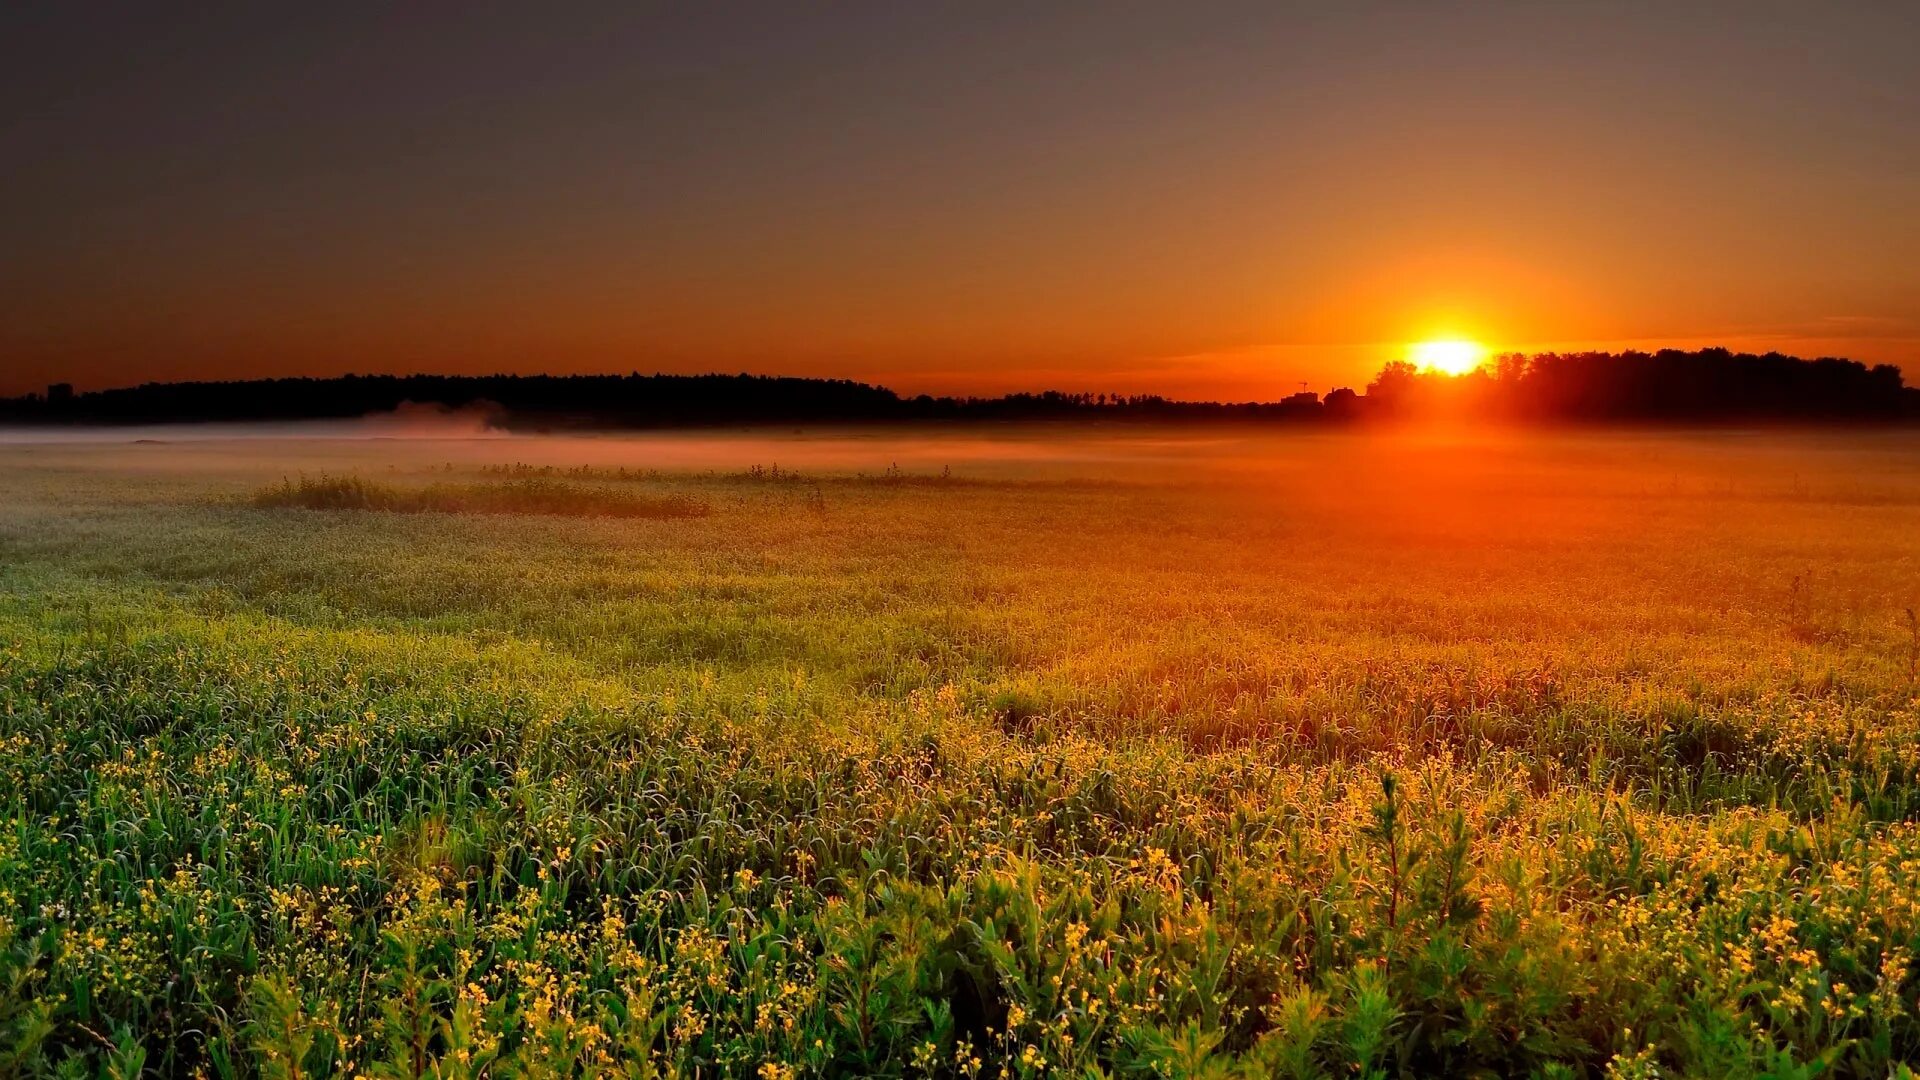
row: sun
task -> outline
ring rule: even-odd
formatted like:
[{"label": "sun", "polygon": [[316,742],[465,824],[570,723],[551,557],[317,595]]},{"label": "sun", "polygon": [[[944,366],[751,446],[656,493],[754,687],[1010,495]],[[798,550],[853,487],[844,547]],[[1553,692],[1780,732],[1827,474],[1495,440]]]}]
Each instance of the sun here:
[{"label": "sun", "polygon": [[1408,359],[1423,371],[1434,371],[1453,376],[1464,375],[1476,369],[1488,358],[1489,350],[1478,342],[1456,339],[1425,341],[1411,344],[1408,348]]}]

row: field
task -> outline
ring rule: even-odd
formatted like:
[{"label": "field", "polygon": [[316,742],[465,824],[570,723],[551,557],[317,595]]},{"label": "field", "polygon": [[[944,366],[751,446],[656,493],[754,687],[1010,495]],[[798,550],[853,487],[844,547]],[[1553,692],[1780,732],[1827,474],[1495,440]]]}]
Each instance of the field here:
[{"label": "field", "polygon": [[1889,1076],[1920,1056],[1920,434],[1866,433],[1345,434],[1014,428],[479,439],[197,438],[190,430],[144,442],[0,441],[0,1075],[992,1077]]}]

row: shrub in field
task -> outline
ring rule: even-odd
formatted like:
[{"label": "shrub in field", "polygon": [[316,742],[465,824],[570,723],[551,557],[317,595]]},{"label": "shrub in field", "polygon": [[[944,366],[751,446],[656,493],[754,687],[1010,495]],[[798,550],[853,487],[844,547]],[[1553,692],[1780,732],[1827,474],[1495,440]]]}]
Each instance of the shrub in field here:
[{"label": "shrub in field", "polygon": [[536,477],[477,484],[435,484],[413,489],[380,484],[355,476],[324,476],[285,481],[256,493],[250,502],[257,507],[323,510],[374,510],[403,513],[512,514],[588,517],[663,518],[702,516],[708,511],[704,504],[684,496],[644,496]]}]

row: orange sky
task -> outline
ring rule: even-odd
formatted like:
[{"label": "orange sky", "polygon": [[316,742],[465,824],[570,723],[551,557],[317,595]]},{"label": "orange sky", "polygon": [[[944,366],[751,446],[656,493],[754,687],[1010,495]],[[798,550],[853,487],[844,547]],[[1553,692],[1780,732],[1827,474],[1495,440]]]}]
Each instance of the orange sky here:
[{"label": "orange sky", "polygon": [[619,5],[554,21],[512,6],[437,25],[416,12],[160,14],[65,8],[0,13],[0,89],[9,162],[0,189],[0,393],[69,380],[89,388],[158,379],[382,371],[753,371],[856,377],[910,392],[985,392],[1052,387],[1247,399],[1363,382],[1410,339],[1464,335],[1500,348],[1727,346],[1920,363],[1920,85],[1912,11],[1759,4],[1730,8],[1348,5],[1065,6],[1033,11],[852,5],[657,12]]}]

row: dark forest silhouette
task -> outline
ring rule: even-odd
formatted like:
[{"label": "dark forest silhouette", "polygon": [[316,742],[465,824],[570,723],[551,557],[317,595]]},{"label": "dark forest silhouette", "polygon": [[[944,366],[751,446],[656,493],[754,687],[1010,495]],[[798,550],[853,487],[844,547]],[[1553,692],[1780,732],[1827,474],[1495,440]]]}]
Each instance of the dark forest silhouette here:
[{"label": "dark forest silhouette", "polygon": [[1804,360],[1775,353],[1756,355],[1707,348],[1699,351],[1545,353],[1532,355],[1508,354],[1463,377],[1423,374],[1404,363],[1388,364],[1369,386],[1365,399],[1370,410],[1391,414],[1417,414],[1438,410],[1525,420],[1656,421],[1820,420],[1920,418],[1920,391],[1904,386],[1900,368],[1831,358]]},{"label": "dark forest silhouette", "polygon": [[1407,363],[1389,363],[1361,394],[1342,388],[1323,396],[1306,391],[1271,403],[1178,402],[1161,396],[1048,392],[991,397],[904,397],[884,388],[849,380],[742,375],[370,376],[164,383],[84,393],[57,384],[44,393],[0,400],[0,422],[52,424],[111,424],[349,419],[429,403],[454,408],[485,407],[502,426],[518,429],[637,428],[749,423],[1052,419],[1255,420],[1346,421],[1444,415],[1519,421],[1702,423],[1920,419],[1920,389],[1905,387],[1899,368],[1831,358],[1812,360],[1709,349],[1697,351],[1509,354],[1464,377],[1420,372]]}]

